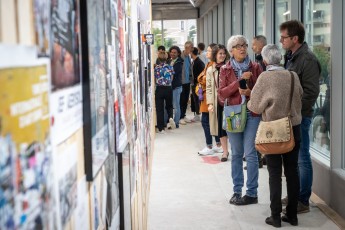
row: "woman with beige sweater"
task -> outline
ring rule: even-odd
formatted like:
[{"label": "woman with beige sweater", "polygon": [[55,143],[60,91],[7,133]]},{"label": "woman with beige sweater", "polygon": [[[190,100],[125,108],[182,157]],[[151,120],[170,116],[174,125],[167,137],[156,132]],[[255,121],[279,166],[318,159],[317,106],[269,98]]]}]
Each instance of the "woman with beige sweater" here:
[{"label": "woman with beige sweater", "polygon": [[[281,220],[295,226],[298,225],[297,212],[297,208],[299,189],[298,162],[298,154],[300,146],[300,125],[302,117],[301,114],[302,101],[301,100],[303,91],[297,74],[284,69],[279,64],[281,60],[281,54],[278,46],[270,44],[265,46],[262,51],[263,61],[267,67],[267,71],[263,72],[260,76],[251,92],[251,96],[247,105],[249,110],[258,114],[262,114],[262,121],[273,121],[287,116],[290,110],[291,120],[295,142],[295,146],[293,150],[285,154],[280,154],[266,155],[267,164],[269,175],[270,199],[271,216],[266,218],[266,223],[275,227],[281,227]],[[282,184],[281,180],[282,170],[282,164],[284,167],[284,172],[287,184],[288,204],[286,208],[286,215],[281,217],[282,207],[281,199],[282,191]],[[294,80],[293,96],[291,102],[291,112],[290,109],[290,95],[292,80],[292,76]]]},{"label": "woman with beige sweater", "polygon": [[223,156],[222,154],[221,161],[223,162],[227,161],[229,153],[228,151],[227,136],[226,131],[222,129],[222,124],[223,106],[220,105],[218,101],[217,91],[219,87],[219,75],[220,69],[226,62],[229,58],[229,53],[224,45],[217,45],[212,48],[212,57],[211,61],[213,61],[213,65],[207,69],[206,78],[206,100],[208,107],[209,114],[209,118],[210,132],[212,136],[219,136],[220,140],[223,151]]}]

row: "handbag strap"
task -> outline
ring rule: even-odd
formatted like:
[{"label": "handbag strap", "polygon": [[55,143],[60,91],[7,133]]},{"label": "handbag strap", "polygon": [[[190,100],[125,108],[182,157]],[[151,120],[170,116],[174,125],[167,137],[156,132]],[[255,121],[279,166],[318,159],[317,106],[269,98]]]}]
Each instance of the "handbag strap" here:
[{"label": "handbag strap", "polygon": [[291,81],[291,85],[290,96],[289,109],[290,107],[289,111],[288,116],[291,117],[291,112],[292,102],[294,87],[294,76],[292,72],[290,70],[289,73],[290,71]]}]

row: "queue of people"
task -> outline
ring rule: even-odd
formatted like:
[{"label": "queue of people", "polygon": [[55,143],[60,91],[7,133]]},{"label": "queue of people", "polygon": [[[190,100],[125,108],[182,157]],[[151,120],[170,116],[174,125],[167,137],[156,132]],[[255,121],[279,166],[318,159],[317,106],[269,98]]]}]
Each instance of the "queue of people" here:
[{"label": "queue of people", "polygon": [[[158,57],[155,70],[156,84],[156,103],[158,132],[163,132],[165,123],[168,128],[179,128],[180,124],[184,125],[188,122],[200,120],[205,136],[206,147],[198,152],[199,155],[211,155],[217,153],[222,153],[221,162],[227,161],[229,156],[228,147],[229,142],[231,151],[231,174],[233,185],[233,194],[229,202],[233,205],[249,205],[258,203],[258,187],[259,169],[266,161],[269,175],[270,204],[271,214],[264,222],[275,227],[281,227],[282,221],[297,227],[298,223],[297,214],[309,212],[309,200],[311,195],[313,175],[309,146],[309,132],[314,105],[319,93],[319,79],[321,71],[320,63],[304,41],[305,31],[303,24],[296,20],[290,20],[281,24],[279,28],[282,47],[286,52],[283,63],[280,48],[274,44],[267,44],[266,38],[262,35],[255,36],[252,41],[252,48],[255,54],[255,60],[251,60],[248,54],[249,41],[242,35],[234,35],[229,38],[226,47],[221,44],[210,44],[204,52],[205,45],[201,43],[195,48],[191,42],[186,42],[183,53],[178,46],[169,47],[170,60],[166,59],[165,53]],[[275,152],[266,153],[263,160],[260,152],[256,150],[256,139],[258,127],[261,121],[270,122],[286,117],[289,116],[294,140],[294,147],[282,154]],[[194,118],[189,120],[185,115],[190,94],[192,99]],[[287,197],[282,199],[282,175],[283,171],[286,177],[287,189]],[[243,157],[247,163],[247,176],[245,182],[243,163]],[[246,190],[244,196],[242,192],[246,181]],[[171,79],[162,83],[161,78]],[[168,115],[164,115],[164,103]],[[216,142],[213,146],[213,137]]]}]

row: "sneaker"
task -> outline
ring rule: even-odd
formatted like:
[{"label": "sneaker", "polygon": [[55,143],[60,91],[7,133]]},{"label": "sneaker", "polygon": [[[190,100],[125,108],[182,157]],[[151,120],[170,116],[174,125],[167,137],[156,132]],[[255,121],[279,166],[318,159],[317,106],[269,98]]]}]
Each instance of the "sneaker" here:
[{"label": "sneaker", "polygon": [[200,120],[200,115],[195,115],[193,119],[190,121],[195,122],[201,121]]},{"label": "sneaker", "polygon": [[167,127],[167,129],[170,130],[173,128],[171,126],[168,122]]},{"label": "sneaker", "polygon": [[281,199],[281,202],[283,206],[287,206],[288,202],[288,197],[286,196],[285,198]]},{"label": "sneaker", "polygon": [[241,199],[241,194],[236,193],[235,192],[229,201],[230,204],[234,204],[239,200]]},{"label": "sneaker", "polygon": [[168,126],[172,129],[175,129],[176,127],[176,125],[173,119],[171,118],[170,117],[169,122],[167,125]]},{"label": "sneaker", "polygon": [[165,130],[160,130],[162,131],[158,131],[159,134],[165,134]]},{"label": "sneaker", "polygon": [[310,208],[309,205],[304,205],[302,202],[298,201],[297,212],[297,214],[300,214],[310,212]]},{"label": "sneaker", "polygon": [[189,123],[191,123],[191,120],[189,118],[185,117],[183,118],[184,122]]},{"label": "sneaker", "polygon": [[246,195],[236,201],[234,204],[240,206],[240,205],[244,205],[257,204],[258,202],[258,198],[256,197],[251,197]]},{"label": "sneaker", "polygon": [[185,123],[184,119],[181,119],[179,122],[179,124],[184,125],[186,125],[186,121]]},{"label": "sneaker", "polygon": [[220,147],[216,146],[213,146],[212,150],[216,153],[223,153],[223,149],[220,145]]},{"label": "sneaker", "polygon": [[208,148],[210,147],[205,147],[205,148],[198,152],[198,154],[203,156],[206,155],[210,155],[214,154],[214,153],[213,149]]}]

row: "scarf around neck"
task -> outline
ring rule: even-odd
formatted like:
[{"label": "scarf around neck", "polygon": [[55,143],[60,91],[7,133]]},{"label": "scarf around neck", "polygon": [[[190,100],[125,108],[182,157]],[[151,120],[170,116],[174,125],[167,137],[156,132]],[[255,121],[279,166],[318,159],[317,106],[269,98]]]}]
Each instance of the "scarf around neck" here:
[{"label": "scarf around neck", "polygon": [[232,56],[230,60],[230,61],[235,73],[236,77],[238,78],[242,76],[242,73],[248,71],[249,69],[250,60],[248,54],[242,63],[237,62]]},{"label": "scarf around neck", "polygon": [[221,67],[226,63],[224,62],[220,62],[222,63],[216,63],[216,64],[215,68],[219,71]]}]

